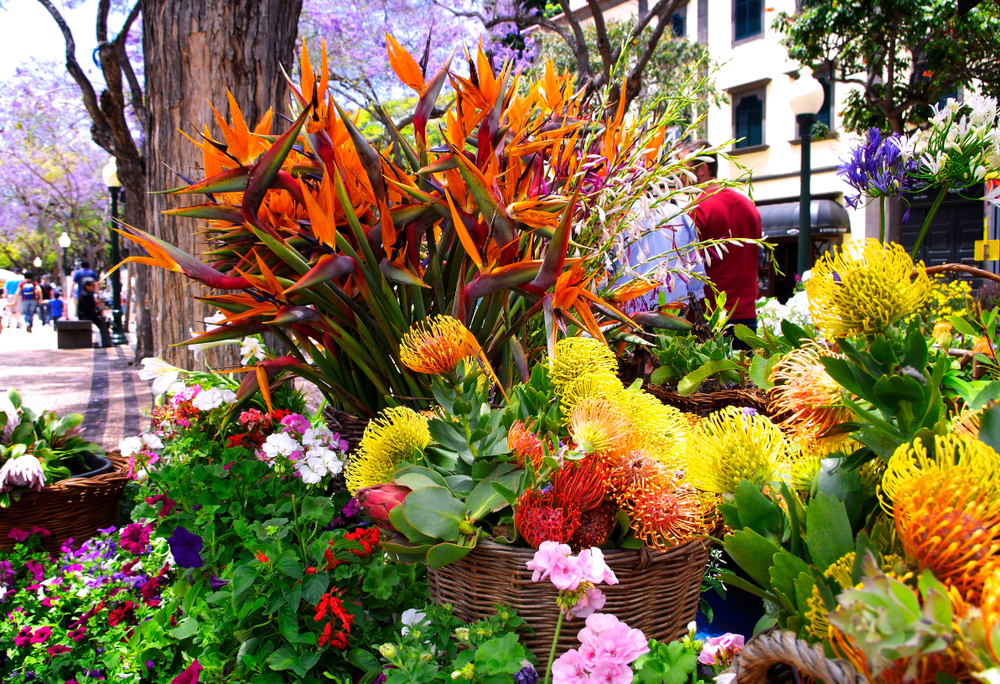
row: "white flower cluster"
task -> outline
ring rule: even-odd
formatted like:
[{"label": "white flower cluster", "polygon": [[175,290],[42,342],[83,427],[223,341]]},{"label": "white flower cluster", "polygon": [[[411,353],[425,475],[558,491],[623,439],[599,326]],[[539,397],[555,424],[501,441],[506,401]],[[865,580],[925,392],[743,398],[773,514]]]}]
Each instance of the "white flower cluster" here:
[{"label": "white flower cluster", "polygon": [[776,298],[761,298],[757,302],[758,332],[767,331],[778,336],[782,335],[781,322],[787,320],[807,330],[813,329],[809,306],[808,296],[804,290],[795,294],[786,304],[781,304]]},{"label": "white flower cluster", "polygon": [[231,390],[227,389],[212,388],[198,392],[196,396],[192,399],[192,406],[201,411],[209,411],[219,407],[225,404],[228,405],[236,402],[236,393]]},{"label": "white flower cluster", "polygon": [[145,449],[151,451],[159,451],[165,447],[160,437],[153,433],[146,433],[141,435],[129,437],[124,439],[119,442],[118,446],[121,453],[124,458],[129,458],[135,456]]},{"label": "white flower cluster", "polygon": [[[966,187],[982,181],[989,173],[1000,169],[1000,131],[997,126],[997,99],[972,93],[961,103],[950,97],[944,105],[935,105],[930,128],[919,160],[936,184],[949,184],[955,187]],[[986,197],[992,202],[995,198]]]},{"label": "white flower cluster", "polygon": [[337,435],[324,426],[316,427],[309,426],[300,432],[299,428],[304,427],[296,422],[286,423],[286,431],[269,435],[263,444],[258,456],[273,466],[277,463],[285,462],[300,476],[305,484],[317,484],[325,477],[339,474],[343,469],[343,457],[348,445]]}]

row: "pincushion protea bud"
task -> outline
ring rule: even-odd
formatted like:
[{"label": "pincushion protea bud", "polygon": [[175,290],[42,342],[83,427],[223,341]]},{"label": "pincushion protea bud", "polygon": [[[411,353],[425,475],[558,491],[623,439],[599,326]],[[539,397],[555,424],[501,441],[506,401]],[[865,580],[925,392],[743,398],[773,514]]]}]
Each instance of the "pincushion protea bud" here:
[{"label": "pincushion protea bud", "polygon": [[376,526],[388,531],[397,532],[389,518],[390,511],[395,507],[403,503],[406,497],[412,490],[409,487],[383,483],[359,489],[354,496],[359,505]]}]

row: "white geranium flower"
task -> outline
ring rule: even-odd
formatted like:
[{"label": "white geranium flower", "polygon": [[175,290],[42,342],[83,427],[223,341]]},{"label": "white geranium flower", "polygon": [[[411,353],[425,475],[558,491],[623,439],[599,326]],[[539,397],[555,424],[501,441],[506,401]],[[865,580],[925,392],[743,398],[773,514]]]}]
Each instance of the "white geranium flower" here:
[{"label": "white geranium flower", "polygon": [[142,360],[143,369],[139,373],[139,378],[143,380],[153,380],[152,391],[154,397],[158,397],[163,394],[178,380],[181,370],[173,366],[158,358],[146,358]]},{"label": "white geranium flower", "polygon": [[236,395],[232,390],[213,388],[199,393],[192,401],[192,406],[201,411],[210,411],[223,405],[234,403],[236,399]]},{"label": "white geranium flower", "polygon": [[121,440],[118,445],[119,450],[123,458],[129,458],[139,453],[143,447],[144,443],[144,439],[138,435]]},{"label": "white geranium flower", "polygon": [[164,445],[160,438],[154,433],[146,433],[141,435],[141,439],[145,446],[152,450],[156,450],[164,448]]},{"label": "white geranium flower", "polygon": [[404,611],[401,617],[401,621],[404,626],[401,631],[403,636],[407,635],[410,631],[410,627],[414,627],[420,625],[426,618],[426,613],[411,608]]},{"label": "white geranium flower", "polygon": [[45,486],[45,475],[40,461],[34,456],[30,454],[23,455],[6,461],[0,469],[0,492],[7,491],[14,487],[27,487],[39,492]]},{"label": "white geranium flower", "polygon": [[279,455],[287,457],[293,453],[302,450],[302,446],[287,433],[276,433],[268,436],[261,448],[270,461]]},{"label": "white geranium flower", "polygon": [[309,447],[316,446],[328,446],[332,438],[332,432],[325,426],[309,427],[301,437],[302,444]]},{"label": "white geranium flower", "polygon": [[322,460],[310,458],[305,458],[297,464],[297,471],[304,483],[309,485],[319,483],[326,474],[326,470]]},{"label": "white geranium flower", "polygon": [[248,366],[253,359],[259,361],[266,359],[266,348],[260,340],[254,337],[245,337],[242,342],[241,347],[241,352],[242,358],[241,362],[243,366]]}]

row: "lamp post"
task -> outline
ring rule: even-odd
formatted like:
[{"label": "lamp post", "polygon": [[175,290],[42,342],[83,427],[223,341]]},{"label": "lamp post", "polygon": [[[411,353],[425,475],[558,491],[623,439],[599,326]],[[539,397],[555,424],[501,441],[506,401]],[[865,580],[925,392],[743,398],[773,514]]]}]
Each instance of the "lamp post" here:
[{"label": "lamp post", "polygon": [[[110,257],[114,266],[120,262],[119,236],[114,227],[118,211],[118,200],[121,184],[118,178],[115,158],[112,157],[102,171],[102,177],[111,197],[111,227],[109,234],[111,253]],[[112,323],[111,338],[112,344],[117,345],[127,344],[127,339],[124,334],[122,328],[121,295],[121,285],[120,272],[116,269],[109,277],[112,288]]]},{"label": "lamp post", "polygon": [[62,263],[63,275],[66,277],[70,276],[71,272],[68,263],[68,251],[72,243],[71,239],[65,231],[60,236],[57,241],[62,253]]},{"label": "lamp post", "polygon": [[41,267],[43,262],[42,261],[40,257],[36,256],[33,261],[32,263],[35,268],[39,268]]},{"label": "lamp post", "polygon": [[799,78],[792,83],[789,103],[799,125],[801,143],[799,233],[798,238],[798,272],[801,277],[812,265],[811,222],[811,131],[816,119],[816,115],[823,106],[825,94],[821,83],[812,76],[812,69],[804,65],[800,71]]}]

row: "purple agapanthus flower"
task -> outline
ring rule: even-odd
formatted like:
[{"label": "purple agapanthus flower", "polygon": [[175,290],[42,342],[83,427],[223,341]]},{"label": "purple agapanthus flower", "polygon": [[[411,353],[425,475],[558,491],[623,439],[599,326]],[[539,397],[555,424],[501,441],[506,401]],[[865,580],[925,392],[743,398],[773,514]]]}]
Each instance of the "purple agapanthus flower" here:
[{"label": "purple agapanthus flower", "polygon": [[175,529],[174,533],[167,541],[177,567],[195,569],[203,567],[204,563],[200,555],[203,545],[203,538],[187,530],[182,526]]},{"label": "purple agapanthus flower", "polygon": [[862,197],[875,198],[899,198],[914,189],[915,180],[913,174],[918,170],[918,164],[908,148],[908,140],[896,133],[885,137],[878,128],[870,128],[865,141],[855,146],[847,157],[838,167],[838,174],[849,185],[859,192],[855,196],[844,196],[848,207],[857,208]]}]

